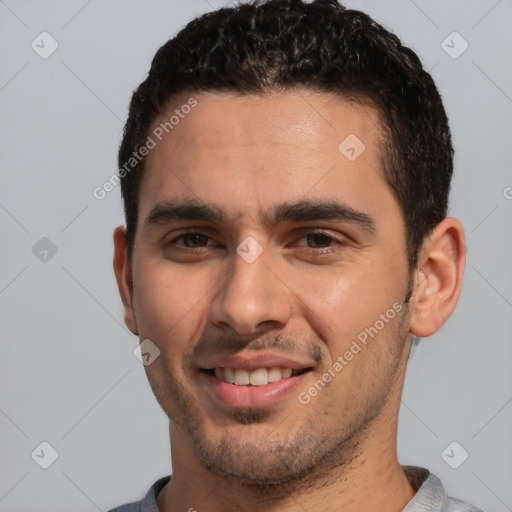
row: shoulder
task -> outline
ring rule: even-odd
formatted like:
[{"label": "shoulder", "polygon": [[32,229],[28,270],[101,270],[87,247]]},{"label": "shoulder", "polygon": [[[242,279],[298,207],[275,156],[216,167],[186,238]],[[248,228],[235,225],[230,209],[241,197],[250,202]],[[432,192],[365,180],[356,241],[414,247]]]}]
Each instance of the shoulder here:
[{"label": "shoulder", "polygon": [[443,512],[484,512],[483,510],[463,501],[451,497],[447,497],[443,508]]},{"label": "shoulder", "polygon": [[416,490],[416,494],[403,510],[403,512],[427,512],[431,511],[444,512],[483,512],[482,510],[472,505],[447,495],[443,486],[439,478],[432,474],[427,469],[411,466],[402,466],[402,468],[412,486]]},{"label": "shoulder", "polygon": [[110,510],[109,512],[158,512],[157,499],[159,493],[170,480],[170,476],[167,476],[160,479],[151,486],[144,498],[140,501],[125,504]]}]

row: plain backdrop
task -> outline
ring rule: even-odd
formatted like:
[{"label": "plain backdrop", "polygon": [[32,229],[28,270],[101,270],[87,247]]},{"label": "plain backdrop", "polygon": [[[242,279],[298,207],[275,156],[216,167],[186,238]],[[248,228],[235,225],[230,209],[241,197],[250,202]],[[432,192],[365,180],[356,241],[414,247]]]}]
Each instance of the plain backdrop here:
[{"label": "plain backdrop", "polygon": [[[132,352],[139,341],[126,330],[112,269],[112,230],[123,221],[119,187],[98,201],[91,192],[116,172],[116,154],[132,90],[144,79],[155,51],[196,15],[229,4],[213,0],[136,1],[96,0],[84,1],[0,0],[0,173],[0,220],[1,226],[0,281],[0,512],[93,512],[141,498],[156,479],[171,472],[167,421],[151,392],[142,366]],[[512,170],[512,31],[512,0],[369,0],[353,1],[346,5],[367,11],[417,52],[439,86],[450,119],[456,153],[450,214],[459,218],[466,228],[468,261],[461,300],[456,311],[439,333],[420,342],[410,361],[399,422],[399,456],[402,463],[424,466],[440,477],[449,493],[493,512],[512,511],[512,269]]]}]

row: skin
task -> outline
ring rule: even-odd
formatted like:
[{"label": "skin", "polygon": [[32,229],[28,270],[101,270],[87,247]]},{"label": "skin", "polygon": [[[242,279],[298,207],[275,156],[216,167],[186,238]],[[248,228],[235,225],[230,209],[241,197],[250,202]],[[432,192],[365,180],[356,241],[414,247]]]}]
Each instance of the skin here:
[{"label": "skin", "polygon": [[[153,391],[170,420],[172,480],[157,497],[160,511],[191,510],[226,511],[259,509],[263,511],[368,510],[400,511],[415,494],[395,455],[397,419],[412,334],[425,338],[438,330],[453,311],[460,292],[464,262],[464,237],[460,222],[444,219],[424,241],[417,269],[409,273],[405,243],[405,229],[399,206],[380,173],[381,133],[377,110],[304,89],[292,92],[245,96],[223,93],[195,93],[198,104],[150,153],[139,195],[139,214],[132,264],[127,259],[125,229],[120,226],[114,231],[114,268],[124,306],[126,324],[141,340],[150,339],[162,352],[146,369]],[[264,354],[287,356],[309,367],[295,390],[268,407],[236,408],[221,404],[204,385],[199,368],[217,354],[252,356]],[[352,219],[271,218],[280,205],[300,202],[341,204],[366,216],[372,222],[372,229]],[[306,405],[297,400],[300,392],[305,392],[343,356],[360,333],[377,322],[395,304],[401,309]],[[192,203],[214,205],[223,219],[166,219],[154,224],[147,220],[155,205]],[[365,143],[365,150],[351,162],[337,148],[350,133]],[[252,263],[245,261],[235,249],[250,235],[263,250]],[[153,125],[164,122],[190,95],[173,98]],[[200,235],[183,237],[184,230]]]}]

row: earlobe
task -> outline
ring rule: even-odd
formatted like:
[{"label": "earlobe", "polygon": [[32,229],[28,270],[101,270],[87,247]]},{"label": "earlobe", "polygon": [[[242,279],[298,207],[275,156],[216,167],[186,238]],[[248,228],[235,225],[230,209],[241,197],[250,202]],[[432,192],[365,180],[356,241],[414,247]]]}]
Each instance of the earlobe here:
[{"label": "earlobe", "polygon": [[438,331],[452,313],[460,296],[465,260],[464,232],[460,222],[452,218],[446,218],[436,226],[430,236],[426,237],[418,258],[418,267],[415,272],[414,291],[411,301],[411,312],[410,331],[413,335],[424,338],[431,335]]},{"label": "earlobe", "polygon": [[124,309],[124,320],[126,325],[133,334],[138,335],[138,331],[133,306],[133,296],[132,279],[130,265],[128,258],[127,252],[126,229],[122,226],[118,226],[114,231],[113,235],[114,247],[114,254],[113,265],[119,291]]}]

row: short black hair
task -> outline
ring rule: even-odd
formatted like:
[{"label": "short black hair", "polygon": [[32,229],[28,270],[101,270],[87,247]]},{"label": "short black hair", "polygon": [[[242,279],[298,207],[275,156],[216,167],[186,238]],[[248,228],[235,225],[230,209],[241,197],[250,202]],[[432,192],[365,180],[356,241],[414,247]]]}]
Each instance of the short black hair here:
[{"label": "short black hair", "polygon": [[[347,9],[335,0],[316,0],[312,2],[297,0],[257,0],[207,13],[187,24],[176,36],[165,43],[156,53],[148,75],[133,94],[118,157],[120,170],[146,141],[151,126],[165,104],[174,96],[187,92],[224,91],[245,94],[260,94],[303,87],[323,93],[333,93],[352,101],[368,102],[378,109],[382,123],[383,141],[382,172],[400,207],[404,219],[409,266],[414,269],[423,240],[447,214],[449,190],[453,169],[453,150],[448,122],[441,98],[430,74],[424,70],[418,56],[395,36],[363,12]],[[131,260],[138,216],[138,197],[145,159],[141,159],[130,172],[120,174],[127,229],[128,256]]]}]

